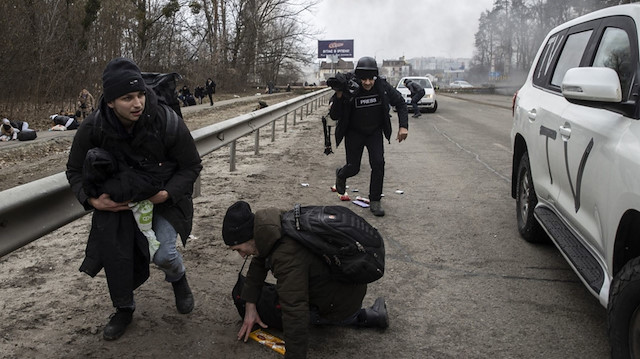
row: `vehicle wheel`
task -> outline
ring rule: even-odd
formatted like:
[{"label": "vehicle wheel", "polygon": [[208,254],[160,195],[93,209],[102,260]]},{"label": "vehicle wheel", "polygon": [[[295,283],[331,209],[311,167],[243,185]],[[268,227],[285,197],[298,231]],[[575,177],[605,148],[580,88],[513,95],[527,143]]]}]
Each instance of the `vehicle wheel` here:
[{"label": "vehicle wheel", "polygon": [[615,276],[610,290],[608,308],[608,328],[611,353],[611,358],[632,358],[640,356],[640,256],[628,262]]},{"label": "vehicle wheel", "polygon": [[534,209],[538,202],[533,184],[529,160],[527,151],[521,158],[517,174],[516,203],[516,207],[518,231],[523,238],[529,242],[546,242],[546,237],[542,235],[542,229],[540,225],[534,217],[533,213]]},{"label": "vehicle wheel", "polygon": [[437,101],[434,102],[434,107],[432,108],[427,109],[428,114],[429,113],[433,113],[436,112],[438,105]]}]

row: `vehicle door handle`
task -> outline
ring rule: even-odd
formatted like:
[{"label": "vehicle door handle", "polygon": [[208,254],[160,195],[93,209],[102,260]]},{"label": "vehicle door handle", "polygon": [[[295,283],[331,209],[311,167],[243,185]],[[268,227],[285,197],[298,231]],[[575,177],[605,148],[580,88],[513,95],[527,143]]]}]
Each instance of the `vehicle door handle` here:
[{"label": "vehicle door handle", "polygon": [[529,119],[533,121],[535,121],[537,112],[535,111],[537,110],[533,109],[527,112],[527,114]]},{"label": "vehicle door handle", "polygon": [[567,124],[566,124],[559,127],[559,132],[563,137],[564,138],[569,139],[571,135],[571,129],[569,125]]}]

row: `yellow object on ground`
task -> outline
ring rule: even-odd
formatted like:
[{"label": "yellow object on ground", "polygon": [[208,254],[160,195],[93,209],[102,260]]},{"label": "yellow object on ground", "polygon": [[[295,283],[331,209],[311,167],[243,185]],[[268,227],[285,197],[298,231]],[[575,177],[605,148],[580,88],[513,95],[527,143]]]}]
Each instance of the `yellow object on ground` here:
[{"label": "yellow object on ground", "polygon": [[250,333],[249,337],[257,342],[266,346],[283,355],[285,354],[285,344],[283,340],[279,338],[274,336],[267,332],[261,329],[258,329]]}]

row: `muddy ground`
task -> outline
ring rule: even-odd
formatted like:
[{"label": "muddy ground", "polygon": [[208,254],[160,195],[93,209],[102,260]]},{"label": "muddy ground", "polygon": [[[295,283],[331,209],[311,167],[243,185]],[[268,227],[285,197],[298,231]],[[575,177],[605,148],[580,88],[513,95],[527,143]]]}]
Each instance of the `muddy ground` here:
[{"label": "muddy ground", "polygon": [[[308,163],[311,156],[323,159],[322,127],[319,121],[306,120],[293,127],[290,117],[287,134],[283,132],[283,122],[278,122],[276,142],[271,143],[270,129],[262,132],[260,156],[253,155],[253,137],[242,139],[237,146],[237,171],[229,172],[228,151],[223,149],[203,158],[202,196],[195,199],[195,219],[192,237],[185,248],[180,247],[188,270],[188,277],[195,295],[196,307],[190,315],[181,315],[176,311],[171,286],[165,282],[161,271],[152,269],[150,279],[136,291],[137,308],[133,323],[123,338],[115,342],[105,342],[102,338],[102,329],[112,311],[103,271],[94,280],[77,270],[83,258],[91,215],[86,216],[0,259],[0,358],[71,358],[79,357],[100,358],[121,357],[152,358],[174,353],[182,357],[210,358],[227,356],[214,354],[223,348],[240,351],[239,357],[266,357],[263,348],[238,345],[235,339],[240,319],[230,299],[230,283],[234,282],[242,261],[238,255],[227,250],[220,238],[222,216],[227,207],[240,198],[258,206],[266,204],[288,206],[291,198],[298,197],[304,189],[299,182],[308,181],[312,173],[281,179],[281,173],[296,173],[299,165]],[[0,190],[63,171],[72,137],[64,136],[56,139],[22,144],[14,149],[2,148]],[[248,112],[255,108],[255,100],[184,115],[187,125],[192,130]],[[277,100],[282,101],[295,96],[280,96]],[[269,178],[270,185],[261,186]]]}]

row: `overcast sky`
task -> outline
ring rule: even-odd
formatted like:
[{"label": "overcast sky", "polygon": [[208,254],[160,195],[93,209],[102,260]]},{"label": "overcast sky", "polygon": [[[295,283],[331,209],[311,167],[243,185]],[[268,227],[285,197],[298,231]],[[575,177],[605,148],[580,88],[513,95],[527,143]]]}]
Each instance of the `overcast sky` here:
[{"label": "overcast sky", "polygon": [[[472,58],[474,48],[474,36],[478,28],[478,20],[482,12],[492,9],[493,0],[321,0],[312,13],[304,16],[321,33],[316,40],[354,40],[354,61],[363,56],[374,56],[378,61],[391,59],[436,56],[456,58]],[[317,41],[313,46],[317,49]]]}]

